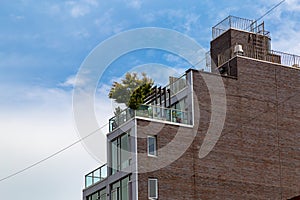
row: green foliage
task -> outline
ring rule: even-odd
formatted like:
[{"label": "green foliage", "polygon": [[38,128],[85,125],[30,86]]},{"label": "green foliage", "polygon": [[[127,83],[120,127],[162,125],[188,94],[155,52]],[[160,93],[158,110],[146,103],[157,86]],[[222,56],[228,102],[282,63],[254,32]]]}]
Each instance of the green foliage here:
[{"label": "green foliage", "polygon": [[140,106],[139,105],[143,103],[144,99],[149,93],[153,84],[153,80],[147,77],[146,73],[142,73],[142,77],[140,78],[139,78],[137,73],[127,73],[124,79],[123,79],[119,82],[114,82],[111,89],[109,94],[109,98],[113,99],[118,103],[123,103],[128,107],[133,108],[131,109],[136,109]]},{"label": "green foliage", "polygon": [[147,97],[151,90],[152,84],[150,83],[145,83],[134,90],[130,97],[128,107],[130,107],[132,109],[138,109],[141,104],[143,104],[145,98]]}]

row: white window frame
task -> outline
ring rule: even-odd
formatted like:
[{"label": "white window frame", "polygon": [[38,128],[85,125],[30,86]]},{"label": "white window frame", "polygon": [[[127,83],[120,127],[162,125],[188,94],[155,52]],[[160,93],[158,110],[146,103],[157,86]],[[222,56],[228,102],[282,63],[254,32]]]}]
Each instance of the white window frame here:
[{"label": "white window frame", "polygon": [[[147,152],[148,156],[153,157],[157,157],[157,137],[155,136],[147,136]],[[149,143],[149,138],[154,138],[155,139],[154,148],[154,154],[151,154],[149,150],[149,146],[150,148]]]},{"label": "white window frame", "polygon": [[[156,178],[149,178],[148,181],[148,198],[149,200],[153,200],[158,199],[158,179]],[[150,181],[155,181],[155,190],[156,196],[154,197],[150,197]]]}]

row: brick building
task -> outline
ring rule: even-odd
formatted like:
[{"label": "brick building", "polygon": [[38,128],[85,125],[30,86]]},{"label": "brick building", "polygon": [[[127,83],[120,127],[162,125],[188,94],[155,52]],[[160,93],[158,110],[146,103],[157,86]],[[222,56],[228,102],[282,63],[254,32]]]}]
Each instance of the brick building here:
[{"label": "brick building", "polygon": [[86,187],[83,191],[83,200],[122,200],[171,199],[280,199],[299,199],[300,191],[300,73],[300,57],[271,50],[271,39],[268,32],[264,30],[264,24],[258,24],[254,21],[230,16],[214,27],[210,53],[211,60],[206,64],[211,68],[210,72],[189,69],[182,77],[170,79],[170,84],[163,88],[154,87],[152,93],[146,100],[141,109],[134,111],[126,109],[121,114],[110,119],[110,129],[107,135],[107,150],[108,164],[100,167],[86,176]]}]

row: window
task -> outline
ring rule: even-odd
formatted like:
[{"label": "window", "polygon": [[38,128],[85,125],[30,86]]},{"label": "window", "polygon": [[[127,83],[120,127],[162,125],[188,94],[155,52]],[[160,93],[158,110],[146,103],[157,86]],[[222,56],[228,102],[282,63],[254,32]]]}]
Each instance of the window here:
[{"label": "window", "polygon": [[149,178],[151,179],[148,179],[148,198],[151,199],[158,199],[158,180],[153,178]]},{"label": "window", "polygon": [[106,200],[106,188],[103,188],[105,189],[100,190],[99,194],[100,196],[100,200]]},{"label": "window", "polygon": [[104,188],[100,190],[86,197],[88,198],[85,199],[90,200],[100,200],[98,199],[102,200],[106,200],[106,188]]},{"label": "window", "polygon": [[123,179],[118,181],[113,184],[112,183],[111,192],[111,199],[114,200],[129,200],[129,196],[131,196],[131,188],[129,187],[130,185],[130,176],[128,176],[124,178]]},{"label": "window", "polygon": [[124,169],[130,165],[130,155],[131,157],[130,148],[130,141],[129,134],[127,133],[124,134],[118,137],[111,142],[111,174],[114,174],[119,171],[123,169]]},{"label": "window", "polygon": [[148,136],[147,139],[148,152],[148,156],[157,156],[157,147],[156,147],[157,145],[156,136]]},{"label": "window", "polygon": [[111,196],[111,200],[120,200],[120,183],[118,180],[118,182],[113,184],[112,187]]}]

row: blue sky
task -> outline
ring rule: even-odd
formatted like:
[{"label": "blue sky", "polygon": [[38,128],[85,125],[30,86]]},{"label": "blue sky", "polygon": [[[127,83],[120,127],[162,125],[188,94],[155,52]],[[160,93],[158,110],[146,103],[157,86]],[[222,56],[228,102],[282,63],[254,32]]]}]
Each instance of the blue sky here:
[{"label": "blue sky", "polygon": [[[211,39],[211,27],[229,15],[238,16],[251,19],[256,19],[279,1],[269,0],[237,0],[227,1],[205,0],[175,0],[169,1],[147,0],[80,0],[76,1],[48,0],[41,1],[29,0],[0,0],[0,128],[1,132],[0,145],[0,179],[54,152],[78,139],[72,113],[72,87],[74,83],[74,77],[83,61],[98,44],[120,32],[136,28],[151,27],[161,27],[178,31],[196,40],[204,49],[209,50],[209,43]],[[41,199],[41,195],[45,200],[81,199],[81,190],[83,186],[83,175],[100,165],[87,152],[80,144],[73,147],[66,152],[20,175],[0,183],[0,193],[3,199]],[[180,73],[187,67],[187,63],[177,56],[162,51],[146,49],[125,55],[111,65],[101,80],[96,98],[96,114],[99,120],[99,124],[104,124],[111,115],[113,107],[107,97],[107,91],[113,80],[117,80],[126,72],[137,66],[149,63],[159,63],[171,66]],[[264,18],[267,30],[271,31],[273,49],[300,55],[300,0],[287,0],[281,6]]]}]

